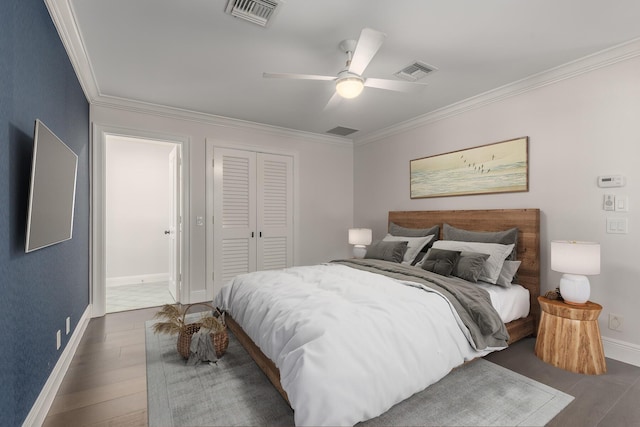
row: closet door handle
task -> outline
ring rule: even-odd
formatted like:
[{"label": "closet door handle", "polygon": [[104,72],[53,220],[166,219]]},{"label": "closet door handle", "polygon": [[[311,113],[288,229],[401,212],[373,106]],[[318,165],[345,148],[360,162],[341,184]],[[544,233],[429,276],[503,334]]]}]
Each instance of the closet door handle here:
[{"label": "closet door handle", "polygon": [[262,232],[259,232],[259,236],[261,239],[262,235]]},{"label": "closet door handle", "polygon": [[251,238],[254,238],[254,232],[251,233]]}]

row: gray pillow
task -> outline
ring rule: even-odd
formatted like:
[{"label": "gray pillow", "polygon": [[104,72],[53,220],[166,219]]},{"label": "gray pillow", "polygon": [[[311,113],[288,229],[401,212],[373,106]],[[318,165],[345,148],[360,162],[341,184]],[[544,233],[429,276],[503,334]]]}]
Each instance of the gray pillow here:
[{"label": "gray pillow", "polygon": [[402,227],[392,222],[389,225],[388,233],[394,236],[415,237],[424,237],[430,235],[434,235],[436,239],[439,237],[439,232],[440,226],[436,225],[430,228],[420,229]]},{"label": "gray pillow", "polygon": [[454,267],[452,275],[468,281],[476,283],[483,271],[485,261],[489,258],[489,254],[462,251],[456,265]]},{"label": "gray pillow", "polygon": [[456,251],[431,248],[426,256],[426,260],[423,262],[421,267],[425,270],[430,271],[443,276],[450,276],[460,256],[461,251]]},{"label": "gray pillow", "polygon": [[508,261],[507,259],[504,263],[498,279],[495,284],[504,287],[510,287],[516,275],[516,273],[522,261]]},{"label": "gray pillow", "polygon": [[412,237],[425,237],[432,234],[434,237],[422,249],[420,253],[416,255],[411,265],[415,265],[422,260],[425,252],[430,249],[434,242],[439,239],[440,225],[435,225],[429,228],[420,229],[403,227],[391,222],[389,225],[388,233],[393,236]]},{"label": "gray pillow", "polygon": [[518,229],[514,228],[497,232],[482,232],[465,230],[456,228],[445,223],[443,226],[443,240],[448,240],[472,242],[507,244],[514,244],[513,252],[506,258],[509,260],[515,260],[517,257],[517,251]]},{"label": "gray pillow", "polygon": [[378,259],[400,263],[403,261],[404,253],[406,252],[408,243],[407,241],[394,242],[374,241],[367,249],[365,256],[365,258],[372,259]]}]

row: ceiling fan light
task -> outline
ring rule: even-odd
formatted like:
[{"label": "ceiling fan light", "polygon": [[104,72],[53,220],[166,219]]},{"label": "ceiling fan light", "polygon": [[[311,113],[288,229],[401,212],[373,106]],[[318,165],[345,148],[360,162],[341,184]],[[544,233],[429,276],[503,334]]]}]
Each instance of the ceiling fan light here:
[{"label": "ceiling fan light", "polygon": [[364,83],[363,80],[357,77],[347,77],[338,80],[336,84],[336,92],[342,97],[348,99],[354,98],[360,95],[364,87]]}]

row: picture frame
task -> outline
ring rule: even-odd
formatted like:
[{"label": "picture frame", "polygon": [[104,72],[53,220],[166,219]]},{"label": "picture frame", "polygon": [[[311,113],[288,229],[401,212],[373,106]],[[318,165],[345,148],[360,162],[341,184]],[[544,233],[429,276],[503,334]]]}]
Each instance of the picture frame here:
[{"label": "picture frame", "polygon": [[412,160],[410,162],[410,199],[515,192],[525,192],[529,190],[528,168],[528,148],[529,138],[527,136],[518,138]]}]

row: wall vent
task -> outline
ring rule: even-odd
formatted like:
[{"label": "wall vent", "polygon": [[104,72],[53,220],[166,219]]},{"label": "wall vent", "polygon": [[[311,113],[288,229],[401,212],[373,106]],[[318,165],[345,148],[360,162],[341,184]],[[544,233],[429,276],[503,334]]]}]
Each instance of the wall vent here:
[{"label": "wall vent", "polygon": [[358,131],[359,130],[338,126],[332,129],[331,129],[326,132],[327,133],[340,136],[347,136]]},{"label": "wall vent", "polygon": [[425,77],[429,74],[437,70],[435,67],[426,64],[422,62],[417,61],[396,72],[394,75],[404,80],[414,82],[421,79]]},{"label": "wall vent", "polygon": [[280,2],[275,0],[229,0],[227,4],[225,12],[235,17],[240,18],[261,26],[266,27],[270,20],[274,15],[278,7]]}]

